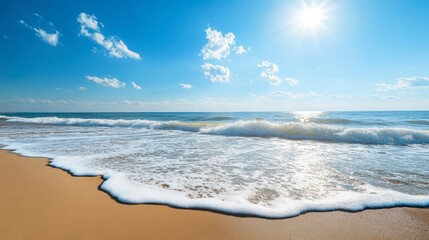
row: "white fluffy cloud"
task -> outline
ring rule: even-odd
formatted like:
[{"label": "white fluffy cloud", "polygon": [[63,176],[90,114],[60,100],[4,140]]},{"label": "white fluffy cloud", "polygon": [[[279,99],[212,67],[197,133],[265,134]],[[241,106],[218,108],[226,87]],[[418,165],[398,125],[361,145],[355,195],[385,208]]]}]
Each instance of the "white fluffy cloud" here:
[{"label": "white fluffy cloud", "polygon": [[[59,42],[59,38],[60,34],[58,30],[57,32],[55,29],[54,33],[49,33],[46,31],[40,28],[36,28],[29,25],[23,20],[18,21],[27,28],[32,30],[35,31],[36,36],[37,36],[43,41],[53,46],[57,46]],[[38,16],[42,19],[43,19],[39,14]]]},{"label": "white fluffy cloud", "polygon": [[81,86],[78,88],[80,91],[84,91],[88,89],[86,87]]},{"label": "white fluffy cloud", "polygon": [[192,85],[183,83],[179,83],[180,86],[185,89],[191,89],[192,87]]},{"label": "white fluffy cloud", "polygon": [[[226,58],[232,53],[239,55],[245,54],[249,50],[250,52],[250,46],[247,51],[242,45],[237,45],[235,39],[235,35],[231,32],[224,34],[222,32],[209,27],[205,30],[207,42],[203,47],[200,52],[204,60],[208,60],[212,59],[219,60]],[[229,68],[224,66],[211,64],[206,62],[201,67],[206,78],[210,79],[211,82],[229,82],[231,76],[231,72]]]},{"label": "white fluffy cloud", "polygon": [[237,46],[236,45],[233,49],[233,52],[238,55],[241,55],[247,53],[248,50],[247,50],[241,45]]},{"label": "white fluffy cloud", "polygon": [[79,14],[77,20],[81,26],[80,35],[87,37],[93,40],[98,44],[107,50],[110,56],[118,58],[130,58],[138,60],[142,60],[139,54],[128,49],[125,43],[120,39],[114,36],[105,37],[100,30],[100,26],[105,27],[98,20],[95,15],[89,15],[83,12]]},{"label": "white fluffy cloud", "polygon": [[210,63],[206,63],[202,65],[201,65],[204,75],[207,78],[213,83],[218,82],[229,82],[231,74],[230,69],[226,67],[219,65],[215,65]]},{"label": "white fluffy cloud", "polygon": [[[276,75],[279,71],[279,68],[277,64],[272,63],[268,61],[264,61],[256,66],[262,68],[262,71],[259,76],[267,80],[268,80],[269,83],[273,85],[279,85],[282,81],[280,77]],[[285,78],[284,80],[290,85],[294,86],[300,83],[300,81],[296,79],[292,78]]]},{"label": "white fluffy cloud", "polygon": [[201,50],[201,54],[204,60],[213,59],[220,60],[220,59],[228,57],[231,52],[233,52],[239,55],[243,54],[248,51],[241,45],[236,46],[235,35],[231,32],[224,35],[221,31],[218,31],[210,27],[205,30],[206,34],[207,42]]},{"label": "white fluffy cloud", "polygon": [[382,91],[392,90],[407,89],[424,88],[428,88],[429,86],[429,77],[415,76],[411,77],[402,77],[397,79],[395,83],[392,84],[388,83],[380,83],[376,84],[377,90]]},{"label": "white fluffy cloud", "polygon": [[57,31],[54,33],[48,33],[44,30],[39,28],[34,28],[34,32],[35,31],[37,36],[38,36],[44,41],[48,43],[53,46],[57,46],[59,37],[59,32]]},{"label": "white fluffy cloud", "polygon": [[141,90],[141,86],[138,85],[134,82],[132,82],[132,85],[135,89],[140,90]]},{"label": "white fluffy cloud", "polygon": [[256,66],[263,68],[262,72],[260,73],[260,77],[267,79],[269,82],[270,83],[274,85],[279,85],[281,82],[281,78],[276,75],[275,74],[280,71],[278,65],[275,64],[268,61],[264,61]]},{"label": "white fluffy cloud", "polygon": [[115,78],[101,78],[93,76],[85,76],[86,79],[102,85],[105,86],[115,88],[120,88],[125,86],[126,84],[123,82],[122,82]]},{"label": "white fluffy cloud", "polygon": [[[82,35],[85,31],[86,34],[87,29],[90,29],[98,32],[99,31],[98,20],[94,15],[89,15],[85,13],[80,13],[77,20],[81,25],[81,31]],[[85,33],[84,35],[86,36]]]}]

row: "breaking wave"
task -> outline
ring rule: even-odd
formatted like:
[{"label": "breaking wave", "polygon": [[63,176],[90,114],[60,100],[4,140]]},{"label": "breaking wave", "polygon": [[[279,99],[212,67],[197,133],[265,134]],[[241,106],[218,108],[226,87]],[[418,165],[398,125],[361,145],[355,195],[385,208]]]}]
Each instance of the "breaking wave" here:
[{"label": "breaking wave", "polygon": [[429,144],[429,131],[419,130],[414,130],[403,128],[348,128],[310,123],[274,123],[267,121],[240,121],[235,123],[221,125],[216,127],[200,129],[200,132],[214,134],[233,136],[268,137],[276,137],[297,140],[311,140],[337,142],[372,144],[395,144],[399,145],[414,144]]},{"label": "breaking wave", "polygon": [[378,144],[406,145],[411,144],[429,144],[429,130],[417,130],[406,128],[379,127],[363,128],[349,128],[324,124],[319,124],[312,122],[292,122],[280,123],[263,120],[243,120],[230,123],[214,122],[192,122],[170,121],[166,122],[136,119],[135,120],[115,119],[97,119],[75,118],[42,117],[34,118],[29,118],[2,116],[0,114],[0,119],[5,119],[11,122],[22,122],[36,124],[50,124],[63,125],[86,126],[113,127],[132,127],[163,130],[177,130],[195,132],[206,134],[243,137],[274,137],[292,140],[306,140],[323,141],[345,143]]}]

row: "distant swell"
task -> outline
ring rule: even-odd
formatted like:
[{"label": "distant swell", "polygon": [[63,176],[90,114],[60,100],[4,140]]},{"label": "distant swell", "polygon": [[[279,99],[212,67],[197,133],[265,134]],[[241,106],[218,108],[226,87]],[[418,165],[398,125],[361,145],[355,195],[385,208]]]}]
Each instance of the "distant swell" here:
[{"label": "distant swell", "polygon": [[246,137],[274,137],[295,140],[306,140],[323,141],[345,143],[378,144],[406,145],[411,144],[429,144],[429,130],[416,130],[405,128],[346,128],[324,124],[292,122],[282,123],[277,123],[264,120],[257,120],[239,121],[231,123],[205,122],[185,122],[173,121],[165,122],[144,120],[104,119],[64,118],[51,117],[29,118],[0,116],[2,118],[12,122],[21,122],[37,124],[52,124],[82,126],[121,127],[132,127],[165,130],[178,130],[196,132],[205,134]]},{"label": "distant swell", "polygon": [[308,122],[323,124],[358,124],[362,122],[356,121],[345,119],[327,118],[311,118],[307,120],[309,121]]},{"label": "distant swell", "polygon": [[111,119],[96,119],[74,118],[69,118],[47,117],[25,118],[20,117],[16,117],[0,116],[0,118],[4,118],[11,122],[20,122],[38,124],[66,125],[85,126],[94,126],[117,127],[135,127],[150,128],[159,122],[154,121],[144,120],[133,120],[115,119],[117,120]]},{"label": "distant swell", "polygon": [[429,121],[421,120],[408,120],[410,121],[405,121],[406,123],[418,125],[429,125]]}]

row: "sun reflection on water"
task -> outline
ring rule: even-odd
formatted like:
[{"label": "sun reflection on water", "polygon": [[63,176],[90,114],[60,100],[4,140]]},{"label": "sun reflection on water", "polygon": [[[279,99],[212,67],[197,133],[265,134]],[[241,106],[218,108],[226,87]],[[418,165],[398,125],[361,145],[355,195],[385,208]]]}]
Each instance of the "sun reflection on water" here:
[{"label": "sun reflection on water", "polygon": [[320,111],[293,111],[295,112],[291,112],[291,113],[295,119],[296,119],[303,123],[309,122],[310,119],[317,118],[321,116],[324,112]]}]

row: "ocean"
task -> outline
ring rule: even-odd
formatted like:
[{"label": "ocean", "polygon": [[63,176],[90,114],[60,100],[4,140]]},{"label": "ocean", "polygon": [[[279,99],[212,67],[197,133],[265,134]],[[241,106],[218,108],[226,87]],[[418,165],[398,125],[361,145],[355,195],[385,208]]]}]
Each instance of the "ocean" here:
[{"label": "ocean", "polygon": [[249,215],[267,218],[287,218],[311,211],[330,211],[334,210],[359,211],[368,208],[379,208],[400,206],[429,207],[429,111],[405,111],[401,112],[293,112],[137,113],[1,113],[0,118],[0,147],[28,156],[48,157],[52,166],[66,170],[75,175],[101,175],[105,179],[100,187],[118,201],[131,204],[155,203],[182,208],[204,209],[237,215]]}]

